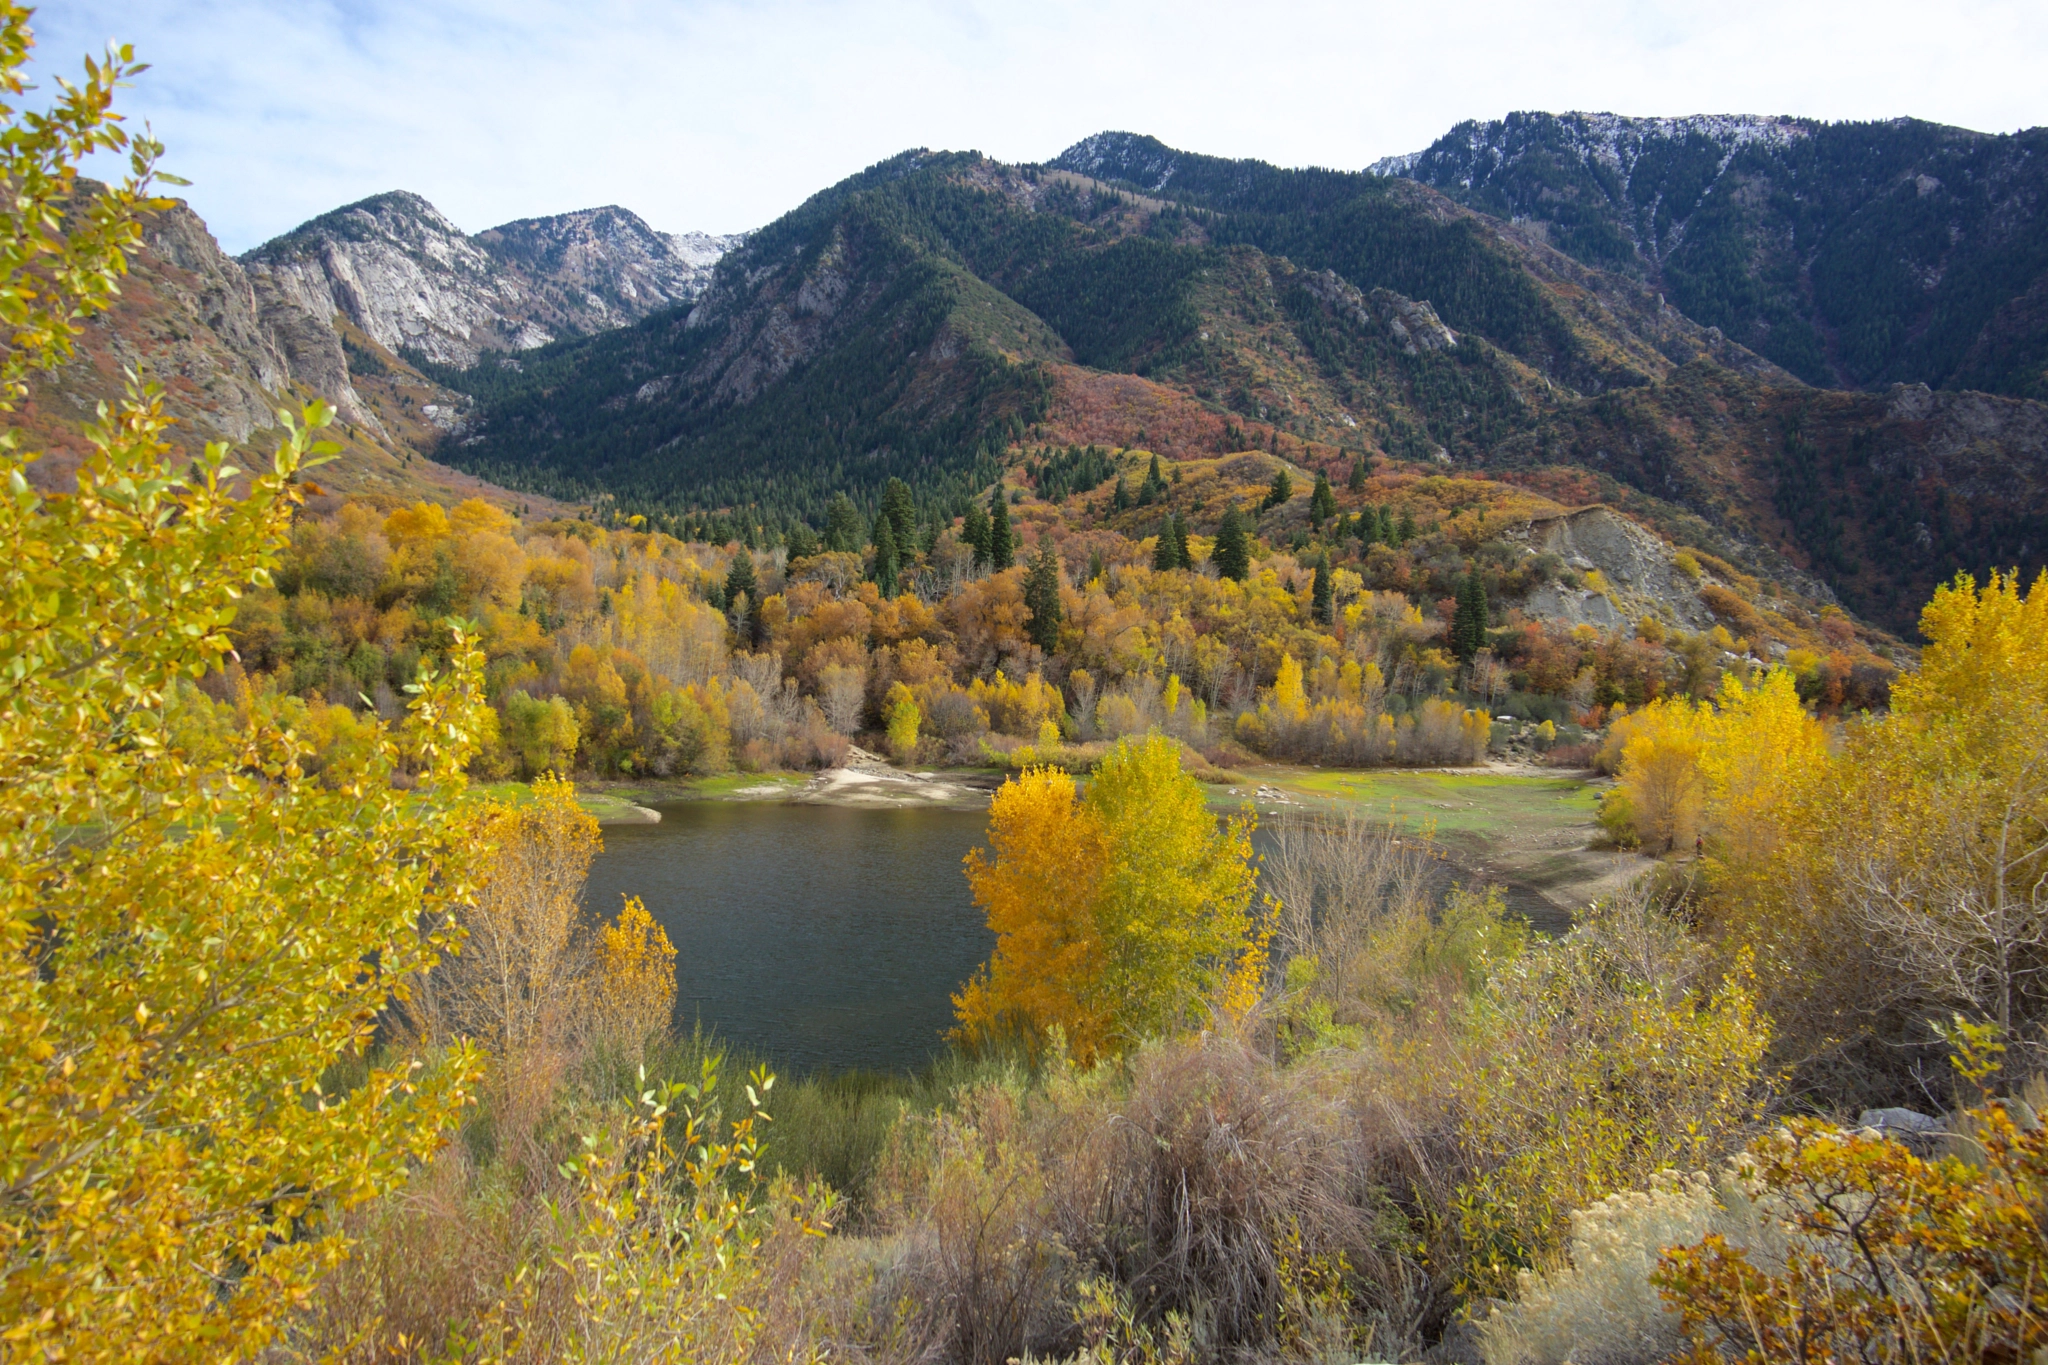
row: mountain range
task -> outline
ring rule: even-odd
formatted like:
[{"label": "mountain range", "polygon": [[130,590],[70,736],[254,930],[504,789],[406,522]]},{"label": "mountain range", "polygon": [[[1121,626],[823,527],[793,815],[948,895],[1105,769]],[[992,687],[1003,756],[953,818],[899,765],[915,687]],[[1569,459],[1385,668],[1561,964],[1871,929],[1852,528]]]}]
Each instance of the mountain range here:
[{"label": "mountain range", "polygon": [[1294,169],[1183,152],[1134,133],[1100,133],[1041,165],[1005,165],[973,153],[907,152],[833,186],[745,238],[669,237],[616,207],[514,223],[467,237],[419,197],[395,192],[340,209],[230,261],[184,209],[158,219],[128,295],[71,368],[36,393],[44,419],[104,395],[124,363],[145,360],[199,427],[241,440],[286,393],[320,393],[340,409],[352,449],[327,481],[346,492],[479,477],[529,500],[609,498],[686,530],[772,537],[821,513],[838,491],[872,504],[888,477],[904,477],[935,507],[957,508],[1036,447],[1098,444],[1184,456],[1258,447],[1314,467],[1383,458],[1521,482],[1569,502],[1609,501],[1662,531],[1904,631],[1933,583],[1955,572],[2048,562],[2048,131],[1995,137],[1925,123],[1521,114],[1457,127],[1424,151],[1356,171]]}]

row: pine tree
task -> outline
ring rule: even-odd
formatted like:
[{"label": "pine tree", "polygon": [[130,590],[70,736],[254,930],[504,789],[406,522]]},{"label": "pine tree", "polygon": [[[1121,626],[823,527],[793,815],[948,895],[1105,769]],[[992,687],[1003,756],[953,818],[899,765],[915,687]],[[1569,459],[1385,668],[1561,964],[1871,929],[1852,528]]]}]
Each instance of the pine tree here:
[{"label": "pine tree", "polygon": [[1395,538],[1393,543],[1404,544],[1416,536],[1416,526],[1411,509],[1404,508],[1401,513]]},{"label": "pine tree", "polygon": [[818,536],[805,523],[799,522],[787,533],[785,540],[789,559],[792,561],[816,555],[821,547]]},{"label": "pine tree", "polygon": [[729,607],[736,606],[741,595],[745,594],[751,602],[756,596],[756,573],[751,553],[742,547],[736,552],[729,569],[724,586],[725,599]]},{"label": "pine tree", "polygon": [[1284,468],[1276,473],[1268,492],[1261,506],[1261,511],[1280,506],[1291,499],[1293,488],[1291,477]]},{"label": "pine tree", "polygon": [[1185,567],[1179,556],[1178,543],[1174,533],[1177,520],[1176,515],[1169,511],[1157,534],[1153,564],[1154,569],[1162,571]]},{"label": "pine tree", "polygon": [[1250,561],[1250,548],[1249,539],[1242,515],[1235,506],[1225,510],[1211,554],[1211,560],[1221,577],[1234,581],[1242,581],[1248,576]]},{"label": "pine tree", "polygon": [[892,519],[886,514],[876,517],[876,537],[872,577],[884,599],[892,599],[897,595],[900,560]]},{"label": "pine tree", "polygon": [[975,567],[987,567],[990,559],[990,521],[986,512],[978,502],[970,502],[963,519],[962,539],[974,552]]},{"label": "pine tree", "polygon": [[1333,622],[1333,596],[1332,569],[1326,551],[1315,562],[1312,589],[1311,615],[1316,623],[1327,626]]},{"label": "pine tree", "polygon": [[1158,456],[1154,454],[1151,459],[1147,474],[1137,494],[1137,504],[1141,506],[1149,505],[1165,494],[1166,486]]},{"label": "pine tree", "polygon": [[1100,548],[1091,551],[1087,572],[1087,582],[1092,584],[1103,577],[1106,571],[1106,566]]},{"label": "pine tree", "polygon": [[916,544],[916,509],[914,496],[909,485],[899,478],[891,477],[885,485],[878,521],[887,520],[891,525],[899,559],[913,550]]},{"label": "pine tree", "polygon": [[1176,515],[1173,520],[1173,533],[1176,549],[1177,567],[1188,569],[1194,568],[1188,537],[1187,519],[1185,515]]},{"label": "pine tree", "polygon": [[1358,519],[1356,533],[1361,545],[1361,550],[1366,550],[1383,540],[1379,509],[1369,506],[1363,510]]},{"label": "pine tree", "polygon": [[1033,560],[1026,579],[1024,597],[1030,616],[1027,626],[1028,637],[1049,655],[1057,648],[1062,615],[1060,596],[1060,563],[1049,536],[1041,539],[1039,550]]},{"label": "pine tree", "polygon": [[824,539],[826,549],[835,552],[851,552],[859,549],[862,541],[862,518],[857,508],[843,492],[834,497],[827,511]]},{"label": "pine tree", "polygon": [[1483,580],[1474,572],[1467,575],[1459,590],[1450,633],[1450,643],[1455,656],[1467,662],[1485,645],[1489,610]]},{"label": "pine tree", "polygon": [[1337,514],[1337,506],[1332,486],[1324,474],[1318,473],[1310,501],[1310,520],[1313,527],[1320,528],[1323,521]]},{"label": "pine tree", "polygon": [[989,513],[990,521],[988,562],[997,571],[1008,570],[1015,562],[1015,541],[1002,489],[999,485],[991,495]]},{"label": "pine tree", "polygon": [[1119,512],[1129,509],[1133,504],[1133,498],[1126,478],[1119,476],[1117,480],[1111,503],[1112,511]]},{"label": "pine tree", "polygon": [[1367,486],[1368,458],[1362,454],[1353,461],[1347,484],[1349,491],[1362,492]]}]

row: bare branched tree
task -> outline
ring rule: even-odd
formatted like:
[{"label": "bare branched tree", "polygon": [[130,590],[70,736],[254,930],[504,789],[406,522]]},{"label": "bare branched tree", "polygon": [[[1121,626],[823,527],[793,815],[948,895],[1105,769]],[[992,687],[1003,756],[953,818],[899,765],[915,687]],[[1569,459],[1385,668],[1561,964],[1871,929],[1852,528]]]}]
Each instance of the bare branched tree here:
[{"label": "bare branched tree", "polygon": [[1283,959],[1315,958],[1318,976],[1335,998],[1347,998],[1356,960],[1377,931],[1394,921],[1424,915],[1433,891],[1433,862],[1422,840],[1395,826],[1370,821],[1353,812],[1340,821],[1326,821],[1302,815],[1285,815],[1272,826],[1275,843],[1262,862],[1262,877],[1269,893],[1280,903],[1275,942]]}]

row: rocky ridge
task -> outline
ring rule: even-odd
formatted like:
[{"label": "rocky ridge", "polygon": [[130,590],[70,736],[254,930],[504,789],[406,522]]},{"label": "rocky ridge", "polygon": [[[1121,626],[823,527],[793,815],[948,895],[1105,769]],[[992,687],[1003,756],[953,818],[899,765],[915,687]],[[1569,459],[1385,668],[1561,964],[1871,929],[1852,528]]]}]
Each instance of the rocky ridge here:
[{"label": "rocky ridge", "polygon": [[[142,244],[114,307],[88,322],[72,362],[32,379],[29,401],[8,421],[48,454],[32,468],[38,484],[61,488],[86,451],[78,430],[99,403],[122,399],[134,374],[162,389],[173,445],[192,449],[214,439],[241,446],[275,426],[277,410],[320,397],[335,407],[341,458],[321,471],[319,484],[334,491],[456,499],[477,494],[510,501],[515,495],[428,459],[444,435],[464,430],[473,402],[421,375],[404,357],[422,337],[432,337],[444,359],[470,355],[447,334],[450,321],[470,327],[468,342],[534,340],[537,316],[562,329],[605,330],[694,297],[734,238],[658,234],[625,210],[607,208],[507,224],[481,247],[415,195],[388,195],[330,214],[238,261],[222,251],[202,220],[180,201],[146,219]],[[530,493],[518,499],[526,505],[554,505]]]},{"label": "rocky ridge", "polygon": [[1613,114],[1518,112],[1499,120],[1462,122],[1421,152],[1383,159],[1369,168],[1381,179],[1424,184],[1558,248],[1584,264],[1641,278],[1675,307],[1819,387],[1880,390],[1897,381],[2048,399],[2048,238],[2041,226],[2048,185],[2048,128],[1995,135],[1913,119],[1836,123],[1764,116],[1626,117]]},{"label": "rocky ridge", "polygon": [[703,290],[718,259],[741,239],[697,233],[677,236],[658,232],[627,210],[614,206],[511,222],[470,237],[419,195],[392,191],[331,211],[243,255],[241,263],[261,288],[316,318],[343,317],[394,354],[415,353],[434,363],[467,368],[486,350],[531,350],[563,336],[588,335],[636,322],[657,310],[693,301]]}]

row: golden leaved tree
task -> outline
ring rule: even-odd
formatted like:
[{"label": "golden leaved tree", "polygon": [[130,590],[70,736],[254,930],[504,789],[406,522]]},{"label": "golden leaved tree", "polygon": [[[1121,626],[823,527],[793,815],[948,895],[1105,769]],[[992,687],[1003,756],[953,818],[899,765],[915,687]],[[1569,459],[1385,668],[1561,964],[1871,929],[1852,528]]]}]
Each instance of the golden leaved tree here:
[{"label": "golden leaved tree", "polygon": [[1790,678],[1775,673],[1754,689],[1725,692],[1701,758],[1716,836],[1704,923],[1728,949],[1752,951],[1767,1010],[1819,1081],[1845,1097],[1879,1100],[1917,1082],[1906,1079],[1944,1050],[1933,1026],[1955,1014],[1996,1025],[2031,1067],[2040,1065],[2036,1026],[2048,1021],[2048,735],[2038,718],[2048,710],[2048,578],[2026,590],[2011,576],[1995,574],[1982,586],[1965,576],[1938,590],[1922,615],[1922,666],[1893,686],[1891,713],[1844,723],[1837,743],[1798,707]]},{"label": "golden leaved tree", "polygon": [[1058,1026],[1081,1061],[1196,1021],[1211,1007],[1242,1013],[1256,997],[1268,929],[1250,910],[1255,881],[1250,816],[1217,822],[1196,780],[1181,770],[1179,744],[1156,733],[1139,740],[1123,739],[1098,766],[1085,796],[1076,799],[1074,778],[1059,769],[1034,768],[1004,785],[991,807],[991,860],[975,849],[966,859],[970,886],[999,940],[987,966],[955,996],[958,1038],[972,1042],[1020,1035],[1033,1042]]},{"label": "golden leaved tree", "polygon": [[[303,741],[255,716],[226,742],[186,750],[166,723],[167,694],[226,655],[237,596],[278,561],[324,407],[293,420],[267,468],[244,475],[217,444],[185,469],[171,465],[160,404],[141,390],[117,412],[102,411],[72,492],[40,492],[26,477],[34,456],[0,443],[0,1029],[0,1335],[10,1359],[222,1359],[252,1355],[346,1249],[327,1214],[392,1188],[441,1141],[477,1070],[468,1049],[374,1065],[345,1093],[320,1082],[334,1062],[364,1053],[380,1012],[446,945],[422,930],[469,894],[475,854],[453,818],[481,709],[481,657],[452,630],[445,672],[423,671],[404,725],[375,733],[311,781],[302,775]],[[149,198],[156,145],[125,135],[109,104],[118,79],[135,69],[125,49],[98,63],[44,115],[1,104],[0,172],[11,192],[0,212],[0,405],[20,402],[30,370],[65,359],[80,323],[115,293]],[[18,98],[30,39],[26,10],[0,0],[0,89]],[[125,149],[132,171],[119,188],[80,195],[74,167],[88,151]]]}]

